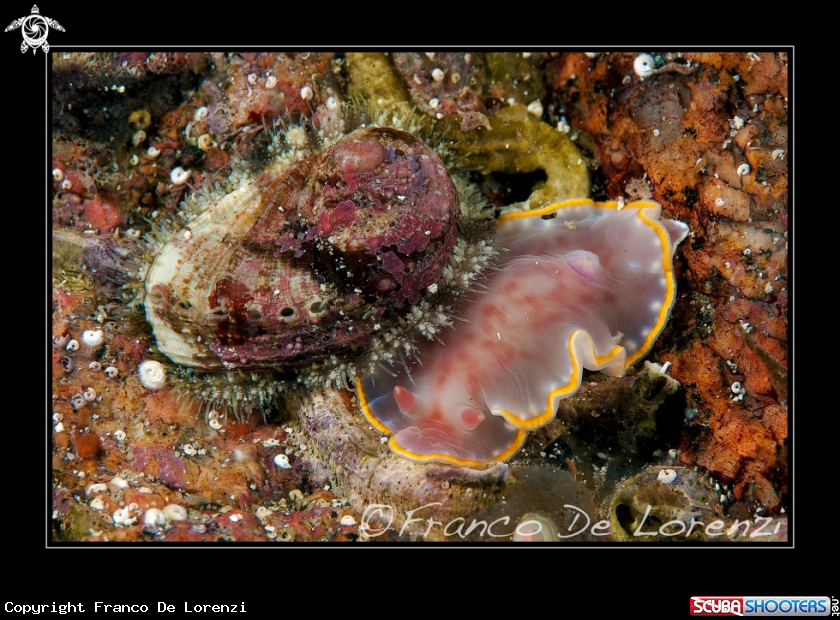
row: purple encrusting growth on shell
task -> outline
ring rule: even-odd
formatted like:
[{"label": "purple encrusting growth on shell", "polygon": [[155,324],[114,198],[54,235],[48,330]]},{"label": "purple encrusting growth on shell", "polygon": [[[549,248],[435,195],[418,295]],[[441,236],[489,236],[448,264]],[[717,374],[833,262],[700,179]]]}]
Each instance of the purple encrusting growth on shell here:
[{"label": "purple encrusting growth on shell", "polygon": [[457,239],[456,219],[460,209],[457,191],[440,157],[422,141],[407,133],[383,127],[357,130],[330,147],[281,172],[266,170],[247,188],[231,193],[190,223],[190,235],[177,234],[163,249],[147,275],[147,315],[154,328],[160,349],[176,362],[205,369],[234,368],[249,369],[306,365],[369,343],[375,330],[392,328],[442,275]]}]

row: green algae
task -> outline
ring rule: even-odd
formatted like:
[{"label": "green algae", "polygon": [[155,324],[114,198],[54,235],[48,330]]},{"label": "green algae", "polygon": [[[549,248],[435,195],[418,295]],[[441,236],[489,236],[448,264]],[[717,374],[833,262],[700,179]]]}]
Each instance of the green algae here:
[{"label": "green algae", "polygon": [[[461,116],[450,115],[436,122],[421,112],[414,106],[402,80],[385,54],[369,53],[352,53],[347,56],[349,91],[359,97],[373,111],[372,116],[388,111],[402,120],[403,125],[414,125],[419,135],[428,140],[432,137],[448,151],[454,171],[474,171],[485,175],[494,173],[521,174],[542,170],[548,175],[545,183],[536,186],[523,207],[533,209],[567,199],[588,197],[591,185],[586,165],[576,146],[566,134],[550,126],[532,114],[522,105],[507,106],[494,113],[487,112],[490,128],[483,126],[467,132],[461,131]],[[508,71],[504,66],[498,71]]]},{"label": "green algae", "polygon": [[401,77],[395,69],[387,55],[382,53],[348,53],[346,59],[349,82],[348,92],[363,103],[374,120],[383,115],[399,120],[406,128],[411,127],[419,128],[418,134],[424,139],[428,137],[433,121],[430,117],[419,111],[413,103]]},{"label": "green algae", "polygon": [[534,209],[567,199],[588,197],[590,190],[589,172],[578,149],[565,133],[551,127],[531,114],[521,105],[514,105],[501,109],[489,118],[491,129],[481,128],[465,134],[450,124],[450,130],[444,134],[450,141],[450,147],[457,155],[457,168],[475,170],[482,174],[490,174],[496,172],[519,174],[542,170],[546,173],[547,179],[543,185],[536,187],[527,200],[527,208]]}]

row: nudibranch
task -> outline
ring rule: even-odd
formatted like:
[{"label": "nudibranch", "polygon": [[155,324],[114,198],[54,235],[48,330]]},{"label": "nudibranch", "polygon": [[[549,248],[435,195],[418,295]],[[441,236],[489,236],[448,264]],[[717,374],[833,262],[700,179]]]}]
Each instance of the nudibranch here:
[{"label": "nudibranch", "polygon": [[440,343],[428,339],[402,367],[382,368],[356,379],[359,405],[368,422],[388,436],[392,451],[415,460],[474,465],[507,460],[522,446],[528,432],[553,419],[560,400],[571,396],[580,387],[583,368],[618,377],[647,353],[667,322],[675,297],[674,250],[689,232],[685,223],[661,217],[661,206],[652,200],[627,203],[570,200],[532,211],[506,212],[497,221],[492,245],[505,249],[482,284],[486,287],[471,303],[456,307],[464,321],[440,336]]}]

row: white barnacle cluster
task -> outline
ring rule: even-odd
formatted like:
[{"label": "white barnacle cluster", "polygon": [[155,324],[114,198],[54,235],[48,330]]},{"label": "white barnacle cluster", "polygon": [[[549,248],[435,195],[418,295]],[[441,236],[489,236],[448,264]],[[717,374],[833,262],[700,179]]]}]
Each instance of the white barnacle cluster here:
[{"label": "white barnacle cluster", "polygon": [[639,54],[634,60],[633,67],[636,74],[642,79],[649,77],[655,72],[655,59],[649,54]]},{"label": "white barnacle cluster", "polygon": [[665,484],[670,484],[677,479],[677,472],[673,469],[662,469],[658,474],[657,479],[661,482]]},{"label": "white barnacle cluster", "polygon": [[87,330],[83,332],[82,337],[84,344],[90,347],[97,347],[102,344],[104,340],[104,336],[102,330]]},{"label": "white barnacle cluster", "polygon": [[730,402],[736,402],[743,401],[746,394],[746,389],[741,382],[736,381],[731,384],[730,389],[733,395]]},{"label": "white barnacle cluster", "polygon": [[216,409],[211,409],[207,414],[208,424],[211,428],[215,430],[219,430],[223,427],[219,419],[219,413]]},{"label": "white barnacle cluster", "polygon": [[161,388],[166,384],[166,371],[162,364],[154,360],[146,360],[139,365],[138,369],[138,373],[141,382],[146,389],[155,390]]},{"label": "white barnacle cluster", "polygon": [[151,508],[144,513],[143,520],[144,525],[151,527],[164,526],[167,522],[165,514],[160,510],[156,508]]},{"label": "white barnacle cluster", "polygon": [[128,526],[138,521],[138,515],[139,505],[135,503],[133,503],[118,509],[111,515],[114,523],[117,527]]},{"label": "white barnacle cluster", "polygon": [[[162,510],[155,508],[150,508],[143,513],[143,524],[148,528],[157,528],[165,526],[174,521],[182,521],[188,518],[187,512],[185,508],[176,504],[169,504]],[[117,523],[117,513],[114,513],[114,519]],[[136,506],[136,504],[131,505]]]},{"label": "white barnacle cluster", "polygon": [[318,107],[319,112],[323,110],[324,112],[320,118],[319,126],[317,134],[322,143],[323,147],[328,147],[336,142],[345,135],[345,125],[346,107],[344,103],[339,100],[334,96],[331,96],[326,99],[325,103]]}]

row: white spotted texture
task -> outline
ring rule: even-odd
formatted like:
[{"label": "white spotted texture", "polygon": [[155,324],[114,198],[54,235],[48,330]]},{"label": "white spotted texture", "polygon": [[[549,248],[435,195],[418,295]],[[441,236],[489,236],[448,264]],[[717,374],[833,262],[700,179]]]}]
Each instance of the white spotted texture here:
[{"label": "white spotted texture", "polygon": [[639,77],[644,78],[648,77],[653,74],[655,67],[655,62],[653,57],[648,54],[641,54],[634,59],[634,70]]},{"label": "white spotted texture", "polygon": [[146,389],[154,390],[158,389],[166,384],[166,371],[161,363],[153,360],[146,360],[139,365],[138,369],[138,373],[141,382]]},{"label": "white spotted texture", "polygon": [[92,347],[96,347],[100,345],[104,342],[104,336],[102,330],[85,330],[82,335],[82,339],[85,345]]}]

